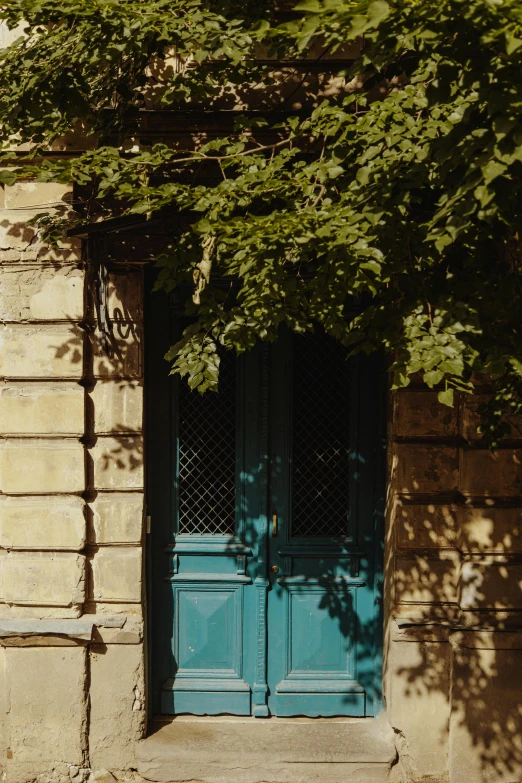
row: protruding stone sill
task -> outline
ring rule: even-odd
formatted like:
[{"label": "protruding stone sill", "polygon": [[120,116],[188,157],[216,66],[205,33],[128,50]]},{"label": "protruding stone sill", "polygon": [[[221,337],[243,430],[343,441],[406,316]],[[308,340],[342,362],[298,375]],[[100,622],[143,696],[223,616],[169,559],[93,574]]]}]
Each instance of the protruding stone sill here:
[{"label": "protruding stone sill", "polygon": [[111,616],[99,615],[91,615],[75,619],[22,619],[0,618],[0,646],[75,646],[79,644],[107,643],[114,644],[139,644],[143,638],[141,622],[134,618],[130,618],[126,615]]},{"label": "protruding stone sill", "polygon": [[394,617],[392,623],[392,639],[399,642],[440,641],[446,642],[455,647],[468,647],[472,649],[522,649],[522,617],[518,620],[517,625],[508,625],[499,620],[496,624],[488,625],[458,623],[436,619],[419,619],[403,617]]},{"label": "protruding stone sill", "polygon": [[383,714],[377,718],[251,718],[179,716],[169,723],[152,727],[151,735],[137,744],[136,753],[138,773],[148,781],[165,782],[200,781],[204,783],[327,783],[386,783],[397,755],[392,732]]}]

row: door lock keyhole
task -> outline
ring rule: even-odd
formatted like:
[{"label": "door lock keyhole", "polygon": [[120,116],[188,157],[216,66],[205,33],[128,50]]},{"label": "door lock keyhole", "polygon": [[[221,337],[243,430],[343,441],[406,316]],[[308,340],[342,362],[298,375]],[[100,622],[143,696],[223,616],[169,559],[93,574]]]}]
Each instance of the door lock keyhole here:
[{"label": "door lock keyhole", "polygon": [[275,574],[276,574],[280,571],[279,566],[275,565],[272,565],[271,568],[271,572]]}]

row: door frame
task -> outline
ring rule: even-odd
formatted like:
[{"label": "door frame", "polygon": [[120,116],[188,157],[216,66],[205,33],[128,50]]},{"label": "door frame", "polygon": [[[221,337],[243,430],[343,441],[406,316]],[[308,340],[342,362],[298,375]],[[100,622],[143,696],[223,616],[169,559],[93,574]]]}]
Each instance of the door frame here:
[{"label": "door frame", "polygon": [[[149,717],[161,716],[161,686],[171,675],[167,653],[172,643],[173,624],[165,620],[173,615],[173,602],[171,586],[165,578],[166,550],[170,543],[171,527],[170,513],[174,499],[174,468],[171,435],[174,422],[172,384],[168,364],[164,357],[172,342],[173,307],[167,294],[152,291],[156,273],[154,268],[147,267],[145,275],[144,320],[144,351],[145,381],[144,385],[145,417],[144,433],[145,438],[146,514],[151,517],[150,531],[146,536],[145,557],[146,571],[145,590],[147,698]],[[384,623],[383,612],[383,585],[386,472],[386,375],[383,368],[383,383],[377,391],[377,405],[365,412],[375,417],[382,449],[376,460],[374,496],[375,500],[374,529],[374,603],[373,682],[371,712],[375,716],[384,709],[382,688],[383,642]],[[368,408],[374,401],[363,395],[360,409],[363,416],[365,404]],[[380,356],[376,360],[384,368],[384,362]],[[252,703],[255,708],[256,694],[252,693]]]}]

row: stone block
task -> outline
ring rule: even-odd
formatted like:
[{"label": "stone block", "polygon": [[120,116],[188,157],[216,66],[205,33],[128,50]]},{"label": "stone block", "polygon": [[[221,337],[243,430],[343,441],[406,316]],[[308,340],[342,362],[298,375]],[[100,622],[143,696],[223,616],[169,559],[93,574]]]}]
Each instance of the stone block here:
[{"label": "stone block", "polygon": [[96,444],[89,452],[94,464],[94,487],[101,490],[108,489],[112,490],[125,489],[142,489],[144,480],[143,471],[143,441],[142,436],[130,436],[123,435],[115,437],[99,437]]},{"label": "stone block", "polygon": [[90,689],[89,752],[91,766],[95,769],[102,768],[124,770],[135,766],[134,745],[145,733],[144,673],[143,645],[93,645],[91,654]]},{"label": "stone block", "polygon": [[522,650],[522,633],[518,625],[517,630],[513,631],[495,630],[468,630],[452,631],[450,638],[451,645],[454,650],[461,650],[465,648],[473,651],[480,650]]},{"label": "stone block", "polygon": [[93,352],[94,374],[96,378],[141,378],[143,374],[142,337],[140,328],[135,323],[116,323],[114,327],[114,336],[111,346],[111,356],[107,355],[103,350],[101,338],[98,333],[94,335],[93,344]]},{"label": "stone block", "polygon": [[113,493],[99,493],[95,500],[89,504],[92,513],[96,544],[121,544],[140,543],[142,536],[143,514],[144,499],[141,493]]},{"label": "stone block", "polygon": [[[478,412],[478,407],[489,399],[489,395],[479,394],[473,396],[463,395],[463,403],[461,423],[461,433],[466,440],[474,441],[482,439],[482,434],[477,431],[480,424],[480,416]],[[511,433],[506,437],[516,439],[522,439],[522,416],[508,415],[502,419],[511,426]]]},{"label": "stone block", "polygon": [[453,654],[452,679],[452,703],[449,736],[450,783],[513,783],[522,779],[522,712],[521,703],[522,683],[522,650],[486,649],[456,646]]},{"label": "stone block", "polygon": [[4,271],[5,285],[0,296],[0,311],[4,320],[8,321],[31,320],[49,320],[53,321],[64,320],[68,321],[81,319],[83,314],[83,298],[84,276],[81,271],[70,266],[60,269],[48,266],[42,266],[38,268],[22,269],[11,267]]},{"label": "stone block", "polygon": [[7,549],[68,550],[79,550],[84,546],[86,536],[85,503],[81,498],[74,496],[58,496],[31,496],[27,497],[7,496],[0,497],[0,547]]},{"label": "stone block", "polygon": [[[65,241],[60,241],[58,246],[40,245],[33,245],[34,251],[39,264],[43,266],[48,264],[65,263],[69,264],[82,261],[82,255],[81,240],[73,237]],[[22,260],[25,260],[27,253],[22,253]]]},{"label": "stone block", "polygon": [[133,623],[139,622],[143,623],[143,604],[134,602],[121,603],[116,601],[111,601],[105,602],[97,600],[98,601],[87,601],[85,604],[85,611],[91,614],[95,614],[99,619],[103,616],[116,617],[123,617],[127,620]]},{"label": "stone block", "polygon": [[41,326],[7,325],[0,327],[0,377],[15,379],[33,378],[38,379],[52,378],[81,379],[83,371],[82,361],[83,353],[83,332],[79,327],[72,325],[49,325]]},{"label": "stone block", "polygon": [[37,206],[42,208],[42,212],[47,204],[52,207],[70,205],[72,198],[72,185],[48,182],[18,182],[11,186],[6,185],[4,189],[5,208],[10,209],[20,209]]},{"label": "stone block", "polygon": [[462,610],[502,609],[518,610],[522,609],[522,563],[510,561],[502,556],[476,556],[465,560],[461,565],[459,580],[459,604]]},{"label": "stone block", "polygon": [[85,393],[83,388],[75,383],[43,383],[35,382],[27,383],[13,382],[8,385],[0,386],[0,433],[4,435],[23,434],[27,435],[46,434],[82,435],[85,430]]},{"label": "stone block", "polygon": [[93,410],[95,433],[100,434],[116,432],[121,433],[132,433],[141,432],[143,423],[143,389],[142,384],[136,381],[111,381],[99,381],[90,394]]},{"label": "stone block", "polygon": [[143,316],[143,273],[139,270],[132,270],[126,269],[121,273],[111,273],[109,277],[109,299],[108,303],[110,316],[113,321],[120,322],[138,322],[142,320]]},{"label": "stone block", "polygon": [[394,396],[395,406],[395,434],[402,437],[455,436],[458,431],[457,410],[438,403],[436,391],[407,391],[398,391]]},{"label": "stone block", "polygon": [[459,549],[468,552],[501,553],[522,552],[522,508],[506,508],[490,506],[481,507],[469,506],[459,507],[458,515],[459,521]]},{"label": "stone block", "polygon": [[448,550],[443,550],[438,558],[429,558],[424,555],[402,554],[396,555],[394,575],[395,599],[396,603],[452,603],[456,601],[457,570],[459,556],[456,551]]},{"label": "stone block", "polygon": [[2,599],[8,603],[23,605],[68,606],[81,604],[85,597],[85,557],[71,553],[22,553],[16,552],[4,554],[1,559],[0,587]]},{"label": "stone block", "polygon": [[33,780],[52,781],[57,779],[53,771],[62,764],[65,768],[63,772],[68,773],[68,765],[83,766],[86,761],[87,705],[86,680],[87,676],[86,651],[83,647],[48,647],[20,648],[10,647],[4,650],[6,665],[7,697],[9,704],[8,724],[9,738],[9,753],[2,760],[8,783],[26,783]]},{"label": "stone block", "polygon": [[141,617],[122,614],[106,618],[111,621],[116,619],[120,619],[119,625],[106,623],[103,622],[103,614],[96,614],[96,622],[95,639],[98,643],[111,644],[139,644],[143,642],[144,634],[144,625]]},{"label": "stone block", "polygon": [[397,546],[409,549],[455,547],[457,536],[457,506],[448,504],[415,504],[397,503],[395,507],[394,518]]},{"label": "stone block", "polygon": [[458,485],[458,450],[447,446],[412,444],[396,444],[394,458],[396,473],[396,491],[407,494],[455,491]]},{"label": "stone block", "polygon": [[387,671],[388,715],[390,722],[396,733],[396,742],[399,755],[408,775],[404,780],[445,780],[448,770],[448,724],[450,709],[449,699],[450,687],[450,645],[443,642],[393,642],[389,650]]},{"label": "stone block", "polygon": [[94,556],[92,561],[94,596],[95,601],[140,602],[142,598],[142,552],[140,547],[101,547]]},{"label": "stone block", "polygon": [[53,320],[80,320],[83,315],[83,297],[84,275],[82,271],[70,266],[64,268],[33,266],[29,268],[17,265],[12,265],[2,270],[2,286],[0,290],[0,319],[4,321]]},{"label": "stone block", "polygon": [[75,440],[9,439],[0,444],[0,490],[7,494],[77,493],[85,490],[84,447]]},{"label": "stone block", "polygon": [[27,224],[34,217],[35,213],[34,209],[22,209],[15,212],[4,209],[0,209],[0,249],[16,249],[25,250],[32,242],[36,236],[36,228]]},{"label": "stone block", "polygon": [[522,449],[500,449],[494,452],[480,449],[463,449],[461,455],[461,484],[460,489],[463,494],[469,496],[511,497],[522,495]]},{"label": "stone block", "polygon": [[25,22],[20,22],[10,30],[5,22],[0,22],[0,48],[5,48],[9,46],[20,37],[23,35],[23,31],[25,26]]},{"label": "stone block", "polygon": [[9,692],[7,679],[6,662],[6,652],[4,647],[0,647],[0,757],[3,761],[0,761],[0,774],[4,773],[4,768],[8,755],[10,741],[9,718],[9,712],[10,708],[9,701]]},{"label": "stone block", "polygon": [[21,260],[22,255],[21,251],[17,250],[4,250],[0,249],[0,264],[5,264],[11,262],[16,262]]}]

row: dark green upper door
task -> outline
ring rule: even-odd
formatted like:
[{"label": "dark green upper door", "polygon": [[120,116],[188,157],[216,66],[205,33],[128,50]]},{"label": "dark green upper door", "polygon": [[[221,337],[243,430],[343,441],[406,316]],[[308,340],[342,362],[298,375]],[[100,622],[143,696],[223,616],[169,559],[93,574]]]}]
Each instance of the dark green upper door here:
[{"label": "dark green upper door", "polygon": [[159,349],[149,355],[148,432],[148,506],[152,521],[150,589],[153,711],[165,713],[268,715],[373,715],[380,699],[380,564],[382,546],[381,513],[383,491],[382,374],[378,361],[346,360],[342,349],[323,335],[294,336],[287,334],[274,346],[262,347],[236,360],[230,353],[223,358],[219,393],[198,394],[177,381],[164,381]]}]

